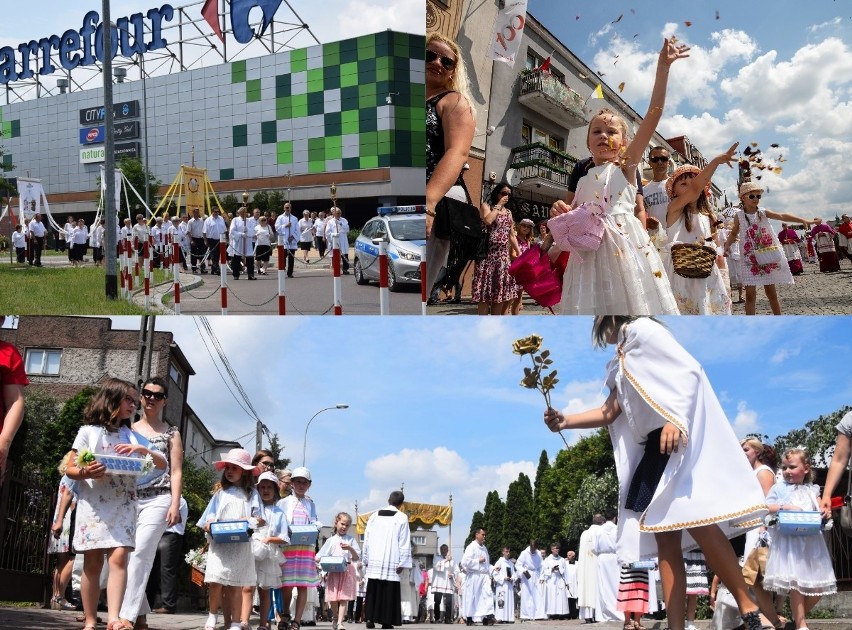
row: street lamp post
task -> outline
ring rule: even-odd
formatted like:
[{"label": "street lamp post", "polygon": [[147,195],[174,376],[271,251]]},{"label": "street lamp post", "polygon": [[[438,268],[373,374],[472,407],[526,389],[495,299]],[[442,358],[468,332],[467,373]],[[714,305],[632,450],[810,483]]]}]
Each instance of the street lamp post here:
[{"label": "street lamp post", "polygon": [[317,412],[311,417],[306,426],[305,431],[303,445],[303,457],[302,466],[305,467],[306,457],[306,449],[308,428],[313,420],[315,418],[320,414],[325,411],[335,409],[339,409],[341,410],[346,409],[350,406],[347,404],[338,404],[334,406],[322,409]]}]

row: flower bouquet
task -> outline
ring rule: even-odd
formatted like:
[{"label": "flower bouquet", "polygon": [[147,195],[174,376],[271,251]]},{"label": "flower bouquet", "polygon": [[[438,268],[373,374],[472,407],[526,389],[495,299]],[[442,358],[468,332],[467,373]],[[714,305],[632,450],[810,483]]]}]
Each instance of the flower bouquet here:
[{"label": "flower bouquet", "polygon": [[188,552],[185,557],[185,562],[191,566],[191,579],[193,583],[202,588],[204,583],[207,558],[207,546],[199,548],[193,549]]},{"label": "flower bouquet", "polygon": [[[523,388],[536,389],[542,393],[547,407],[551,409],[550,392],[559,381],[555,369],[547,373],[553,363],[548,349],[541,350],[542,337],[538,335],[531,335],[513,342],[513,353],[521,356],[530,355],[533,365],[532,367],[524,367],[524,377],[520,383]],[[568,444],[561,431],[558,432],[567,448]]]}]

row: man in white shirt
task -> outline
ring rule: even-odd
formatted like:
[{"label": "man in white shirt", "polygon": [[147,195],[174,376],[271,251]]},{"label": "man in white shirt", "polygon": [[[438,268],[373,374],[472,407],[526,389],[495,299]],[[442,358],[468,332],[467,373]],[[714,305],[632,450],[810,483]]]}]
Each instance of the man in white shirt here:
[{"label": "man in white shirt", "polygon": [[275,231],[278,236],[283,237],[286,259],[286,269],[287,277],[293,278],[293,267],[300,234],[299,229],[299,220],[292,213],[292,207],[289,201],[284,203],[283,208],[283,213],[277,217],[275,224]]},{"label": "man in white shirt", "polygon": [[204,260],[204,256],[206,252],[206,247],[204,237],[204,228],[205,218],[201,216],[199,208],[193,208],[192,212],[192,216],[187,223],[187,226],[190,240],[191,266],[193,273],[196,273],[200,264],[201,274],[206,273],[206,264]]},{"label": "man in white shirt", "polygon": [[[447,544],[441,544],[440,549],[440,555],[435,557],[432,570],[431,587],[434,599],[434,609],[435,621],[449,624],[453,623],[453,595],[454,589],[453,564]],[[443,614],[440,610],[443,601]]]},{"label": "man in white shirt", "polygon": [[598,559],[598,605],[595,617],[597,621],[624,621],[624,613],[617,609],[620,578],[620,566],[617,560],[616,551],[617,527],[612,516],[602,525],[595,540],[594,551]]},{"label": "man in white shirt", "polygon": [[63,249],[68,249],[68,259],[71,263],[71,255],[73,230],[75,229],[76,223],[73,216],[69,215],[67,218],[62,231],[63,243]]},{"label": "man in white shirt", "polygon": [[246,267],[249,280],[255,280],[254,267],[254,258],[248,231],[248,221],[246,217],[246,207],[240,207],[237,211],[237,216],[233,218],[229,229],[230,242],[231,268],[234,279],[239,279],[243,260],[245,260]]},{"label": "man in white shirt", "polygon": [[30,243],[29,264],[35,266],[42,267],[41,256],[45,241],[46,233],[46,228],[42,222],[40,213],[36,213],[33,218],[29,223],[28,228],[28,232]]},{"label": "man in white shirt", "polygon": [[152,263],[155,268],[160,268],[163,255],[163,238],[164,234],[162,217],[158,217],[155,219],[155,223],[151,228],[151,237],[153,242]]},{"label": "man in white shirt", "polygon": [[412,567],[410,532],[407,516],[398,510],[405,500],[402,491],[396,490],[391,493],[388,500],[389,505],[373,513],[368,520],[365,531],[362,557],[367,585],[365,616],[367,628],[374,628],[377,622],[384,628],[402,625],[400,575],[404,569]]},{"label": "man in white shirt", "polygon": [[180,217],[176,216],[171,219],[172,224],[166,231],[171,237],[173,243],[172,248],[174,248],[174,243],[178,243],[178,252],[180,264],[183,271],[188,271],[186,260],[185,252],[188,248],[189,244],[186,228],[186,224],[181,222]]},{"label": "man in white shirt", "polygon": [[326,212],[322,210],[314,220],[314,229],[315,239],[314,244],[321,259],[325,255],[327,247],[325,236]]},{"label": "man in white shirt", "polygon": [[668,178],[668,170],[671,162],[669,152],[665,147],[658,146],[651,149],[649,153],[649,160],[653,175],[653,180],[643,187],[644,193],[644,204],[647,212],[649,237],[656,247],[664,262],[671,255],[667,247],[666,218],[669,201],[665,186]]},{"label": "man in white shirt", "polygon": [[209,253],[209,258],[211,265],[211,274],[216,275],[220,273],[220,256],[219,252],[220,236],[227,233],[227,228],[222,217],[221,218],[219,207],[212,208],[212,215],[205,220],[203,230],[203,235],[206,247]]},{"label": "man in white shirt", "polygon": [[314,239],[314,223],[310,216],[310,212],[307,210],[303,210],[303,215],[298,224],[300,233],[299,246],[303,253],[303,262],[307,264],[310,250]]},{"label": "man in white shirt", "polygon": [[489,625],[493,617],[494,605],[493,594],[491,590],[490,575],[491,567],[488,551],[485,545],[485,529],[480,527],[474,533],[474,540],[466,547],[461,565],[465,572],[462,600],[462,608],[459,615],[466,619],[467,625],[472,625],[476,620],[481,620],[484,625]]},{"label": "man in white shirt", "polygon": [[326,222],[325,235],[329,248],[333,248],[334,239],[336,234],[338,241],[338,246],[340,251],[342,266],[342,273],[346,276],[349,272],[349,259],[348,255],[349,251],[348,236],[349,226],[348,222],[342,215],[341,209],[334,206],[331,210],[331,216]]},{"label": "man in white shirt", "polygon": [[135,246],[141,261],[143,254],[144,243],[148,242],[150,231],[144,215],[140,213],[136,215],[136,222],[131,231],[134,241],[134,246]]}]

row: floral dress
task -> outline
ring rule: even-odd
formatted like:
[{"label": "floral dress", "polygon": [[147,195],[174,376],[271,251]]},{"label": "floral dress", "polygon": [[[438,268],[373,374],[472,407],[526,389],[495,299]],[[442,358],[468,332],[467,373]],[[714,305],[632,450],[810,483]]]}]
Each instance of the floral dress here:
[{"label": "floral dress", "polygon": [[[76,551],[123,547],[134,548],[137,516],[137,476],[107,474],[98,479],[85,479],[78,481],[78,499],[76,511],[76,522],[73,544]],[[79,454],[86,450],[96,454],[116,455],[115,446],[132,442],[130,429],[124,426],[114,433],[100,426],[87,425],[80,428],[72,447]],[[135,441],[147,446],[147,439],[135,433]]]},{"label": "floral dress", "polygon": [[476,261],[472,289],[473,301],[479,303],[497,303],[504,302],[514,299],[517,294],[517,286],[507,271],[510,264],[509,244],[512,227],[512,217],[508,211],[501,211],[496,220],[487,227],[488,251],[484,260]]},{"label": "floral dress", "polygon": [[59,537],[54,537],[51,531],[49,534],[48,549],[47,554],[69,553],[71,551],[70,547],[71,537],[71,524],[72,514],[74,510],[74,501],[76,501],[77,483],[64,475],[61,479],[57,498],[57,502],[54,514],[54,522],[58,513],[61,501],[64,493],[70,493],[72,496],[72,502],[69,506],[64,516],[62,529]]},{"label": "floral dress", "polygon": [[[744,286],[761,286],[775,284],[794,284],[793,278],[777,236],[772,229],[765,211],[759,209],[756,213],[748,215],[742,209],[738,209],[736,214],[739,225],[739,237],[741,254],[740,263],[742,282]],[[778,253],[777,260],[764,264],[759,263],[755,254],[755,250],[776,247]]]}]

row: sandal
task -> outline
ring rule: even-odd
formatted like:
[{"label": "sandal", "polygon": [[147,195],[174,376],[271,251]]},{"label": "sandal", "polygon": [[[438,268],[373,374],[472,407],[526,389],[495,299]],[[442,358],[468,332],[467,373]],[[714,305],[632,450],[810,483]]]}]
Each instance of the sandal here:
[{"label": "sandal", "polygon": [[300,630],[301,626],[301,622],[293,620],[290,624],[289,623],[288,630]]},{"label": "sandal", "polygon": [[288,616],[283,616],[278,623],[277,630],[288,630],[291,622],[291,618],[288,614]]}]

